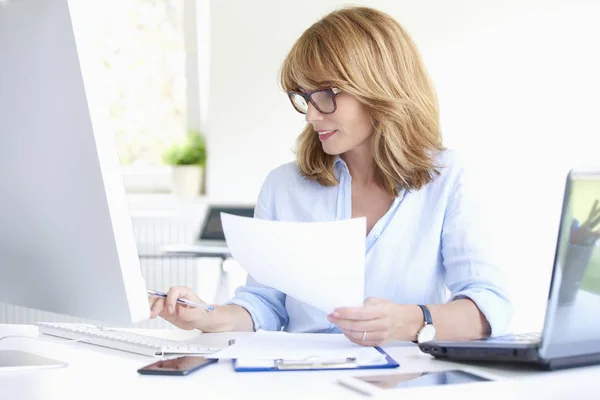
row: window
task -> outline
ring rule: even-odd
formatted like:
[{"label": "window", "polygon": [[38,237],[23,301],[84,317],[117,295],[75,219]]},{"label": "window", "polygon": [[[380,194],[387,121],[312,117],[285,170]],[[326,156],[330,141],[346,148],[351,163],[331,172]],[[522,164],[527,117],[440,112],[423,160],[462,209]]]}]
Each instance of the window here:
[{"label": "window", "polygon": [[164,191],[169,189],[169,169],[163,165],[161,158],[165,148],[186,134],[187,128],[186,42],[184,22],[184,0],[117,0],[119,1],[86,2],[86,7],[74,7],[78,2],[70,2],[73,18],[81,18],[78,25],[89,47],[88,52],[99,67],[95,70],[103,84],[104,101],[108,102],[108,128],[115,136],[128,191]]}]

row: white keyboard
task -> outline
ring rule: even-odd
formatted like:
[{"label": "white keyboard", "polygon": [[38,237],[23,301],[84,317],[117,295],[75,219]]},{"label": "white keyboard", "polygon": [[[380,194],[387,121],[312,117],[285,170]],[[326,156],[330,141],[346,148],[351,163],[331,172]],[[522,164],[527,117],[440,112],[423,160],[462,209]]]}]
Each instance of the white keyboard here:
[{"label": "white keyboard", "polygon": [[69,323],[54,323],[38,322],[39,332],[49,335],[68,339],[72,339],[87,343],[144,355],[159,357],[170,354],[209,354],[221,350],[218,348],[204,347],[197,344],[182,342],[142,335],[130,332],[126,332],[112,329],[106,329],[100,328],[94,325]]}]

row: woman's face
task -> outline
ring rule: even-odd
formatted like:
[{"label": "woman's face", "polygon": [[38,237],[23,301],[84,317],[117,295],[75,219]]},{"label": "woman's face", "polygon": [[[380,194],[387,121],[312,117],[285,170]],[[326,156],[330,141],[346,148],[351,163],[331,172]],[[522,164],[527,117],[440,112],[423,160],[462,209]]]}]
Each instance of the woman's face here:
[{"label": "woman's face", "polygon": [[366,107],[350,94],[343,91],[335,96],[335,101],[337,105],[335,112],[328,114],[320,113],[309,101],[305,119],[307,122],[312,125],[315,132],[319,136],[323,149],[327,154],[334,155],[338,155],[363,148],[368,148],[368,143],[367,139],[373,134],[373,128],[370,116]]}]

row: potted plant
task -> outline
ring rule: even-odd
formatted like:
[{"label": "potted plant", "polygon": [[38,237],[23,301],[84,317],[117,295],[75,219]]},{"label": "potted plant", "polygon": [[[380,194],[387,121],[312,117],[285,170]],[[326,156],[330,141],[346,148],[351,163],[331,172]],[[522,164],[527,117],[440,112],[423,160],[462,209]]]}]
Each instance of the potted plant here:
[{"label": "potted plant", "polygon": [[199,195],[202,185],[203,173],[206,163],[206,146],[204,137],[200,132],[194,131],[189,131],[185,141],[172,144],[163,155],[163,161],[167,164],[172,166],[172,191],[177,195],[183,197],[194,197]]}]

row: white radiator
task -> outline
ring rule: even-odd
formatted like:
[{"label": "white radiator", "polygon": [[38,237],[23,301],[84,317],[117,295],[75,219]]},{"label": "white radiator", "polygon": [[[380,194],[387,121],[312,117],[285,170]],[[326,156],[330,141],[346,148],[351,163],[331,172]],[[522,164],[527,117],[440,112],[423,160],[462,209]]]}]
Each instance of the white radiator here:
[{"label": "white radiator", "polygon": [[[187,243],[193,240],[199,224],[198,218],[186,218],[167,213],[158,213],[154,215],[132,216],[134,231],[139,252],[142,271],[148,288],[166,292],[170,286],[189,286],[204,300],[210,303],[222,302],[232,294],[234,288],[229,283],[227,273],[222,273],[220,259],[197,259],[190,257],[169,257],[159,254],[159,249],[161,245],[172,243]],[[95,321],[36,310],[0,303],[0,323],[13,323],[28,324],[38,321],[73,322],[96,323]],[[141,328],[173,328],[165,321],[159,318],[135,325]],[[245,275],[241,278],[238,270],[235,287],[242,283]]]}]

